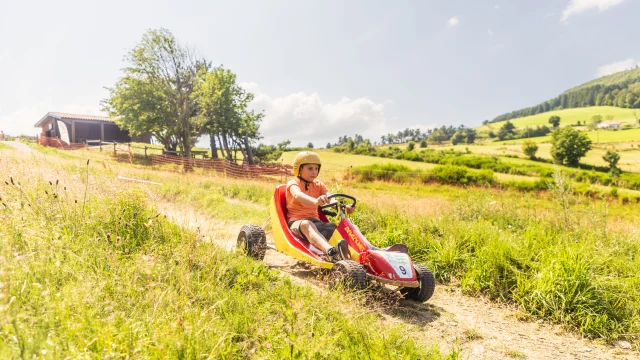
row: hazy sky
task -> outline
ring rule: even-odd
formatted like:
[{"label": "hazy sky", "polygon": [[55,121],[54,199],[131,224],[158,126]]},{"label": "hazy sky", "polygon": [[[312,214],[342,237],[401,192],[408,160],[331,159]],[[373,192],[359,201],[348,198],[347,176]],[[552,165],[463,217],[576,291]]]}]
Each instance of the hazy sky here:
[{"label": "hazy sky", "polygon": [[566,89],[599,76],[634,66],[640,62],[640,49],[637,45],[639,0],[379,1],[201,1],[92,1],[88,0],[30,1],[0,0],[0,130],[10,134],[37,134],[34,124],[49,111],[100,115],[100,101],[108,95],[104,87],[112,86],[122,74],[123,58],[147,29],[166,28],[215,64],[222,64],[236,73],[241,84],[257,95],[252,107],[266,112],[262,127],[263,142],[275,143],[287,138],[298,145],[311,141],[318,147],[341,136],[359,133],[378,141],[380,135],[409,127],[432,127],[436,125],[478,125],[483,120],[554,97]]}]

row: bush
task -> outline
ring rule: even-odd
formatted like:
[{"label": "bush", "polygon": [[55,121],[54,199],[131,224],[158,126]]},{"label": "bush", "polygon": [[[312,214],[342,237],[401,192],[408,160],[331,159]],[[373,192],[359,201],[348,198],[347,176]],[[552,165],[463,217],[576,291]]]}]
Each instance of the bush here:
[{"label": "bush", "polygon": [[415,147],[416,143],[412,141],[410,141],[407,146],[407,150],[409,151],[413,151]]},{"label": "bush", "polygon": [[524,141],[522,147],[524,153],[531,159],[535,159],[535,155],[538,149],[538,147],[536,143],[532,141]]},{"label": "bush", "polygon": [[553,132],[551,141],[552,143],[551,155],[558,164],[566,164],[570,166],[577,166],[580,160],[591,148],[591,141],[586,134],[570,127],[566,127]]}]

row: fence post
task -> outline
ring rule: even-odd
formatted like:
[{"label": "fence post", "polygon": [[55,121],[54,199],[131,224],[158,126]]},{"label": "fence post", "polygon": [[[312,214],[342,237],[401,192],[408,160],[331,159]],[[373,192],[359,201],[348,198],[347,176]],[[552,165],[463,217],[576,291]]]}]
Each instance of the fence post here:
[{"label": "fence post", "polygon": [[100,153],[102,150],[102,142],[103,141],[99,140],[99,147]]},{"label": "fence post", "polygon": [[144,156],[146,160],[147,158],[147,146],[145,146],[144,149]]},{"label": "fence post", "polygon": [[114,141],[113,145],[114,151],[113,149],[114,153],[114,157],[117,155],[116,150],[116,144]]}]

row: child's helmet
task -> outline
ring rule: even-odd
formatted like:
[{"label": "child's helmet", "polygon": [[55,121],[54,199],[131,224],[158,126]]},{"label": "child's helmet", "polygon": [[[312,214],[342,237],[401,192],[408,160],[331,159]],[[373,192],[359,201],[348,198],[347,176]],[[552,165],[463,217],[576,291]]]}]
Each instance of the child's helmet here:
[{"label": "child's helmet", "polygon": [[293,175],[298,178],[300,167],[304,164],[317,164],[320,170],[321,162],[320,158],[315,152],[308,151],[304,151],[297,153],[293,160]]}]

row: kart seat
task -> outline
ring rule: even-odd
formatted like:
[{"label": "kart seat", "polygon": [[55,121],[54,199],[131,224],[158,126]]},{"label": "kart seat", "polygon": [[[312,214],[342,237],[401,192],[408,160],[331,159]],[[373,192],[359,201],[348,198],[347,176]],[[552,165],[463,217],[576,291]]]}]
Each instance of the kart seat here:
[{"label": "kart seat", "polygon": [[[276,186],[275,204],[282,228],[286,238],[296,248],[317,258],[324,253],[316,248],[307,240],[296,237],[290,230],[288,225],[287,216],[288,212],[286,202],[286,184]],[[320,219],[326,222],[329,220],[319,211]]]}]

